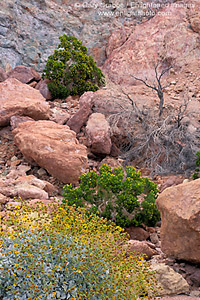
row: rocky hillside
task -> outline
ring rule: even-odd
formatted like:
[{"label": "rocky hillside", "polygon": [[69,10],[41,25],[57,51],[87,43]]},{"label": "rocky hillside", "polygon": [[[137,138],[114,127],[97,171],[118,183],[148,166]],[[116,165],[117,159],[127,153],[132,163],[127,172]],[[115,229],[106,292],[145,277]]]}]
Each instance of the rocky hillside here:
[{"label": "rocky hillside", "polygon": [[[129,228],[131,250],[145,253],[154,266],[164,290],[165,299],[199,299],[200,295],[199,265],[200,261],[200,233],[199,229],[200,207],[200,179],[192,181],[191,174],[195,167],[195,153],[199,150],[200,118],[200,4],[198,0],[170,1],[145,1],[141,2],[120,0],[106,1],[95,0],[91,2],[56,0],[2,1],[0,15],[0,82],[0,218],[6,218],[8,211],[19,205],[15,198],[29,199],[34,206],[37,201],[45,204],[62,201],[62,188],[65,183],[77,184],[80,175],[91,170],[97,171],[103,162],[115,167],[133,165],[141,170],[144,175],[150,175],[159,184],[160,194],[156,201],[161,213],[161,222],[157,227]],[[65,33],[76,36],[81,39],[106,75],[106,85],[96,92],[87,92],[80,96],[70,96],[65,99],[52,99],[46,80],[42,80],[40,72],[57,44],[59,36]],[[160,79],[164,99],[162,116],[160,112],[160,101],[157,91]]]},{"label": "rocky hillside", "polygon": [[13,68],[17,65],[24,64],[27,66],[34,66],[40,72],[43,68],[48,56],[51,54],[58,42],[58,37],[64,34],[76,36],[88,47],[90,55],[94,57],[98,64],[102,65],[106,59],[106,48],[108,40],[113,30],[120,29],[125,35],[123,39],[127,37],[130,33],[131,28],[137,23],[152,16],[164,4],[172,1],[163,1],[157,0],[152,2],[156,4],[152,7],[145,8],[142,4],[144,1],[140,4],[136,1],[115,0],[111,1],[95,0],[89,2],[77,0],[72,0],[68,1],[62,0],[32,0],[30,1],[20,0],[1,1],[0,20],[0,66],[9,69],[9,65]]}]

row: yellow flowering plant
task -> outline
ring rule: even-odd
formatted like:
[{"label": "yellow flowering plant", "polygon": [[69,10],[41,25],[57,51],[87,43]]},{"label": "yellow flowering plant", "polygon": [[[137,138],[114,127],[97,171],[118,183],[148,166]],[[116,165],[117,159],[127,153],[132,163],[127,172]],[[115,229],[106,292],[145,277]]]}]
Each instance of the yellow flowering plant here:
[{"label": "yellow flowering plant", "polygon": [[2,224],[0,240],[1,244],[0,253],[0,299],[6,300],[23,299],[77,299],[100,300],[109,299],[122,300],[132,300],[140,298],[145,299],[155,299],[156,293],[156,283],[153,272],[149,269],[149,264],[137,255],[128,255],[123,246],[127,240],[127,234],[118,226],[94,214],[88,215],[85,208],[77,208],[66,204],[60,205],[52,205],[48,207],[38,204],[38,207],[31,208],[26,204],[22,204],[21,208],[11,211],[6,221]]}]

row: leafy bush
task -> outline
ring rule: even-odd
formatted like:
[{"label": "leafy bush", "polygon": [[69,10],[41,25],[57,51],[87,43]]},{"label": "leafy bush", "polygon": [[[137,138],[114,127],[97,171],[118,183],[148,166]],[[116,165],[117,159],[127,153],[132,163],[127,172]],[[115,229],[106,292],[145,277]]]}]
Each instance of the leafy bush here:
[{"label": "leafy bush", "polygon": [[80,299],[97,300],[112,299],[118,300],[122,299],[133,300],[139,297],[149,297],[146,299],[155,299],[156,293],[156,282],[154,278],[154,273],[150,270],[149,265],[141,256],[128,256],[123,246],[127,239],[121,228],[117,227],[96,215],[87,216],[85,209],[63,205],[62,207],[54,206],[48,208],[40,206],[34,209],[24,206],[10,213],[9,218],[1,229],[0,246],[0,296],[3,300],[26,299],[65,299],[76,300]]},{"label": "leafy bush", "polygon": [[99,170],[99,175],[93,171],[86,174],[82,174],[80,177],[80,183],[79,187],[73,188],[71,184],[65,185],[63,189],[64,203],[68,203],[68,205],[74,205],[82,207],[90,203],[91,207],[89,208],[89,212],[97,213],[101,216],[113,221],[118,225],[122,227],[126,227],[132,224],[138,226],[143,223],[149,226],[154,226],[160,218],[160,214],[155,205],[155,201],[158,191],[155,184],[147,178],[141,176],[140,172],[138,172],[132,167],[126,167],[126,175],[124,173],[123,167],[115,168],[113,172],[111,167],[103,163]]},{"label": "leafy bush", "polygon": [[200,151],[199,151],[196,153],[197,159],[195,163],[197,167],[200,166]]},{"label": "leafy bush", "polygon": [[96,62],[94,60],[91,56],[87,56],[87,49],[76,37],[64,35],[59,37],[60,43],[57,48],[59,49],[54,51],[53,55],[49,56],[45,69],[43,71],[43,78],[47,78],[52,81],[47,85],[54,99],[55,98],[65,98],[70,95],[81,95],[87,91],[96,91],[104,82],[104,76],[101,70],[96,66]]},{"label": "leafy bush", "polygon": [[[196,154],[197,158],[195,162],[195,165],[198,167],[200,167],[200,152],[199,150]],[[194,172],[192,176],[193,180],[200,178],[199,177],[199,168],[196,168],[195,170],[195,174]]]}]

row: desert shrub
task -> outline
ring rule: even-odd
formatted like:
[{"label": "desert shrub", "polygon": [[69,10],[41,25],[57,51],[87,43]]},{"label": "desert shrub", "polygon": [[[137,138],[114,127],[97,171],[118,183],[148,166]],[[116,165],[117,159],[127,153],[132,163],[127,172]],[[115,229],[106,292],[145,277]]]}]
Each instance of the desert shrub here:
[{"label": "desert shrub", "polygon": [[122,167],[115,168],[113,172],[111,167],[105,164],[100,167],[98,174],[93,171],[86,174],[82,174],[80,177],[80,185],[74,189],[71,184],[65,185],[63,189],[64,203],[68,202],[68,205],[85,206],[88,202],[91,206],[88,210],[98,214],[101,216],[113,221],[118,225],[122,227],[126,227],[132,224],[138,226],[143,223],[149,226],[154,226],[160,218],[160,214],[155,204],[155,200],[158,192],[156,185],[147,178],[141,176],[140,172],[138,172],[132,167],[126,167],[126,174]]},{"label": "desert shrub", "polygon": [[150,269],[148,263],[144,261],[142,256],[128,256],[123,246],[127,239],[126,235],[121,228],[95,215],[87,216],[85,208],[77,208],[65,205],[61,207],[53,206],[48,210],[41,206],[32,210],[27,206],[23,206],[10,213],[9,217],[1,229],[0,246],[0,296],[3,300],[26,299],[103,299],[136,299],[140,296],[144,299],[155,299],[156,293],[156,282],[154,278],[154,274]]},{"label": "desert shrub", "polygon": [[43,71],[43,78],[47,78],[51,81],[48,86],[53,98],[65,98],[70,95],[81,95],[87,91],[96,91],[104,82],[104,76],[102,72],[96,65],[96,63],[92,57],[87,55],[87,49],[76,37],[64,35],[59,37],[60,43],[57,48],[52,55],[49,56],[45,69]]},{"label": "desert shrub", "polygon": [[193,180],[200,178],[199,177],[199,175],[200,171],[198,167],[199,167],[200,167],[200,151],[198,151],[197,153],[196,151],[197,160],[196,158],[195,164],[197,167],[195,170],[195,173],[192,174]]}]

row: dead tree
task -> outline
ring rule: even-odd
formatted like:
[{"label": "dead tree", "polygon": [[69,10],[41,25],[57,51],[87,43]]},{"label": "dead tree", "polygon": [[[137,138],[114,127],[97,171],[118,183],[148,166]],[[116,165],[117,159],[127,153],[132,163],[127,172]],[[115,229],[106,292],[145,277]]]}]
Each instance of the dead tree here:
[{"label": "dead tree", "polygon": [[144,80],[140,78],[138,78],[132,75],[132,77],[136,80],[140,81],[145,84],[148,88],[152,88],[151,89],[156,91],[160,101],[159,106],[159,116],[161,116],[163,112],[164,100],[164,89],[168,86],[162,86],[161,81],[161,80],[165,73],[166,73],[173,67],[171,66],[170,66],[165,69],[158,75],[158,68],[160,64],[159,62],[156,66],[155,64],[155,70],[156,84],[152,85],[147,82],[147,78]]}]

